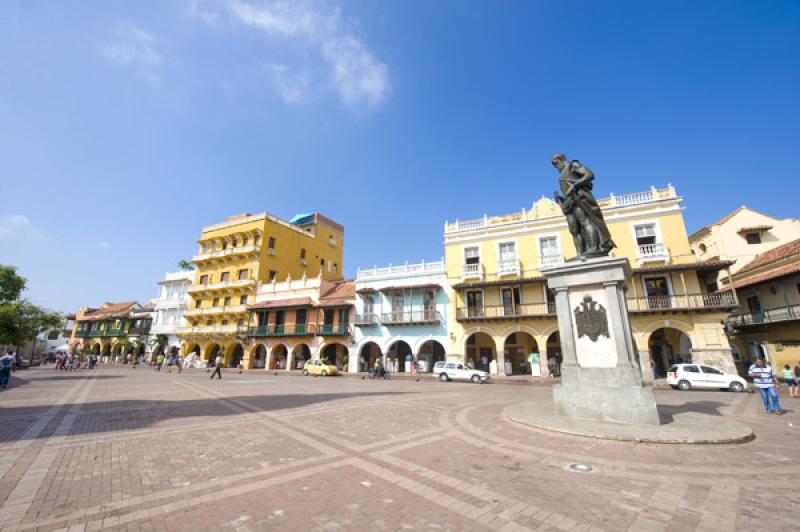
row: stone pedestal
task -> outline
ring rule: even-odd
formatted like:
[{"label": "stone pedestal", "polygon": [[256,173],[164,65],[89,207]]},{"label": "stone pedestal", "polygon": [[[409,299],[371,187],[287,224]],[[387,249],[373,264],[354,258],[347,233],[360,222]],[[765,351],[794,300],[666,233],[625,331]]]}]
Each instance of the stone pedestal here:
[{"label": "stone pedestal", "polygon": [[550,287],[555,293],[562,354],[561,383],[553,388],[556,413],[570,418],[608,421],[620,423],[653,424],[660,423],[652,388],[643,384],[642,375],[636,356],[624,294],[626,279],[632,277],[627,258],[602,257],[582,260],[578,259],[558,266],[541,269]]}]

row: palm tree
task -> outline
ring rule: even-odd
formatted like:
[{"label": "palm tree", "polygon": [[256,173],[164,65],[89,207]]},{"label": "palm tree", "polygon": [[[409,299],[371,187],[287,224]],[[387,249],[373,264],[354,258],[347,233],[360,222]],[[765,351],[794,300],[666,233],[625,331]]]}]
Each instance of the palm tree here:
[{"label": "palm tree", "polygon": [[189,271],[194,270],[194,265],[191,261],[185,260],[180,260],[178,263],[178,268],[182,271]]},{"label": "palm tree", "polygon": [[163,354],[168,344],[168,337],[163,334],[157,334],[152,341],[153,350],[152,351],[152,356],[157,356],[159,351]]}]

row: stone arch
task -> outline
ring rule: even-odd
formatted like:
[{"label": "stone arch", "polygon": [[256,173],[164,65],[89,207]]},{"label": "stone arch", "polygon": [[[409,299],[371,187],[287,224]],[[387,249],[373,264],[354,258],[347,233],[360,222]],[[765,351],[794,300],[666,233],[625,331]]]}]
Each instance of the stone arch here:
[{"label": "stone arch", "polygon": [[560,370],[563,359],[563,353],[561,348],[560,335],[559,331],[555,330],[546,337],[545,348],[546,361],[549,373],[553,376],[561,376]]},{"label": "stone arch", "polygon": [[271,346],[269,353],[270,363],[272,365],[272,369],[287,369],[289,350],[286,344],[278,343]]},{"label": "stone arch", "polygon": [[345,365],[349,364],[349,351],[346,345],[340,342],[333,341],[331,342],[327,342],[320,347],[318,352],[320,359],[336,365],[338,369],[343,370]]},{"label": "stone arch", "polygon": [[202,355],[202,359],[210,365],[214,364],[216,357],[221,351],[220,345],[214,342],[210,342],[203,350]]},{"label": "stone arch", "polygon": [[644,347],[649,344],[650,335],[656,330],[667,327],[679,330],[689,337],[693,346],[697,346],[695,341],[692,336],[693,332],[693,328],[691,324],[680,320],[675,320],[671,319],[667,320],[659,319],[651,322],[640,329],[635,331],[641,340],[641,346]]},{"label": "stone arch", "polygon": [[251,368],[260,369],[265,369],[267,366],[267,355],[268,353],[266,347],[263,343],[257,343],[251,348],[250,353],[249,359]]},{"label": "stone arch", "polygon": [[[358,348],[359,366],[359,371],[368,371],[375,366],[376,361],[380,359],[383,364],[383,352],[379,344],[376,341],[370,340],[361,343]],[[360,361],[363,357],[363,363]]]},{"label": "stone arch", "polygon": [[244,355],[244,349],[241,343],[237,342],[231,342],[225,350],[224,359],[224,365],[229,368],[236,368],[241,363],[243,363]]},{"label": "stone arch", "polygon": [[312,359],[312,354],[310,346],[305,343],[299,343],[292,348],[291,356],[292,360],[291,369],[302,369],[307,361]]},{"label": "stone arch", "polygon": [[410,363],[414,358],[414,356],[410,345],[405,339],[396,339],[390,343],[388,348],[386,351],[386,367],[389,371],[396,372],[404,372],[406,369],[406,363]]},{"label": "stone arch", "polygon": [[435,362],[442,362],[446,360],[446,350],[443,343],[434,338],[430,338],[417,346],[417,353],[415,357],[418,363],[418,371],[423,372],[432,372]]},{"label": "stone arch", "polygon": [[502,336],[493,328],[481,326],[465,332],[457,339],[457,345],[461,345],[464,350],[463,352],[466,353],[466,343],[469,338],[473,335],[477,333],[485,333],[493,338],[497,338]]},{"label": "stone arch", "polygon": [[506,367],[502,369],[506,374],[510,373],[520,375],[527,374],[531,374],[531,368],[528,358],[531,353],[540,353],[540,349],[537,341],[536,336],[527,331],[521,330],[509,334],[504,340],[504,345],[503,350],[504,356],[504,360]]},{"label": "stone arch", "polygon": [[672,364],[692,362],[692,337],[680,329],[666,326],[655,329],[649,334],[647,347],[653,368],[644,368],[643,371],[653,371],[655,378],[666,376],[667,371]]},{"label": "stone arch", "polygon": [[493,364],[497,365],[497,348],[495,340],[495,336],[482,329],[480,332],[476,331],[466,337],[464,343],[465,363],[475,368],[485,371],[491,371]]}]

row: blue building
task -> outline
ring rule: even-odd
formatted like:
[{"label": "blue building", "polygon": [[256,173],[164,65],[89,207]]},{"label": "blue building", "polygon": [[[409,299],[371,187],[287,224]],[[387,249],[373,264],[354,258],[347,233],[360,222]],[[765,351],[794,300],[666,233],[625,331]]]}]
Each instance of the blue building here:
[{"label": "blue building", "polygon": [[447,329],[448,299],[444,259],[437,261],[359,270],[356,279],[355,351],[358,363],[358,371],[367,371],[380,358],[387,369],[394,372],[409,372],[413,362],[417,362],[420,372],[431,372],[434,362],[446,360],[445,346],[449,344]]}]

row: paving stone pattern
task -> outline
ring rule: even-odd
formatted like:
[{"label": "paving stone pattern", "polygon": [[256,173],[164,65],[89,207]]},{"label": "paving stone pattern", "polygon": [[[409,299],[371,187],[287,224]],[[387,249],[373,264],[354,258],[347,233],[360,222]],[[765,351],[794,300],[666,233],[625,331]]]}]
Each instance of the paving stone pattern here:
[{"label": "paving stone pattern", "polygon": [[[656,390],[657,402],[668,412],[698,411],[744,421],[755,430],[756,440],[746,444],[717,446],[669,446],[602,441],[543,432],[510,423],[501,416],[504,407],[521,401],[550,402],[550,387],[440,383],[431,379],[375,381],[351,377],[321,378],[276,375],[266,371],[225,372],[222,380],[211,381],[203,370],[159,374],[147,368],[107,367],[68,375],[44,368],[15,373],[10,388],[0,393],[0,530],[441,530],[766,530],[795,529],[800,511],[800,447],[798,437],[800,399],[781,398],[790,412],[783,416],[765,415],[755,394]],[[573,462],[593,466],[589,474],[570,471]]]}]

